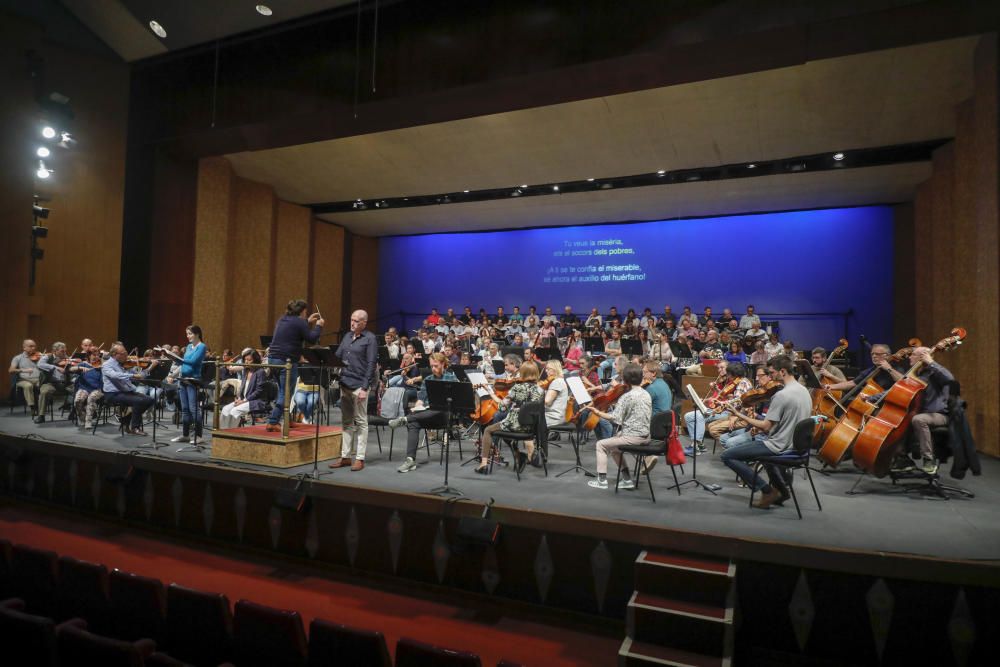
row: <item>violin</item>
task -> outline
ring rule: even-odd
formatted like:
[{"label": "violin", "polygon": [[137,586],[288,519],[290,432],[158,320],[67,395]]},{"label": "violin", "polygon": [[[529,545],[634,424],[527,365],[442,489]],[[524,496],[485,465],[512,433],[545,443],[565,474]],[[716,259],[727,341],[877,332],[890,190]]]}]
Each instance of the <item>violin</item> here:
[{"label": "violin", "polygon": [[740,400],[743,407],[752,407],[769,400],[779,391],[784,387],[783,383],[776,380],[771,380],[762,386],[750,390],[743,394]]},{"label": "violin", "polygon": [[155,358],[130,356],[121,364],[123,368],[128,369],[137,367],[143,369],[148,368],[154,364],[158,363],[160,359],[153,359]]},{"label": "violin", "polygon": [[40,360],[44,353],[40,352],[37,351],[29,355],[27,355],[27,358],[36,363]]}]

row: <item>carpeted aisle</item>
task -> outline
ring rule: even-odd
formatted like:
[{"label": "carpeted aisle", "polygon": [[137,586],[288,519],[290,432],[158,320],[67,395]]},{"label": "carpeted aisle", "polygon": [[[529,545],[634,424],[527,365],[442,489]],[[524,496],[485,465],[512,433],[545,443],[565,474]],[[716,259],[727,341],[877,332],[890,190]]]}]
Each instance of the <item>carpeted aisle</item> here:
[{"label": "carpeted aisle", "polygon": [[614,665],[621,640],[505,617],[477,621],[473,610],[332,580],[296,571],[294,565],[268,563],[262,559],[234,557],[144,536],[140,536],[111,524],[91,521],[31,506],[0,504],[0,538],[116,568],[199,589],[225,593],[232,603],[243,597],[267,605],[300,611],[307,628],[312,618],[319,617],[363,628],[381,630],[393,654],[397,639],[407,636],[448,647],[479,653],[484,665],[495,664],[501,658],[535,666]]}]

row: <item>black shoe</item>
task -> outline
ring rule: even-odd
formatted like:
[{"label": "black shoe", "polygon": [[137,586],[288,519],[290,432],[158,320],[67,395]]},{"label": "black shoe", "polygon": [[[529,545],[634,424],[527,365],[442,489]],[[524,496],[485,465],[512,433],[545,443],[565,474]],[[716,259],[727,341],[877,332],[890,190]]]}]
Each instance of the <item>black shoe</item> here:
[{"label": "black shoe", "polygon": [[528,458],[525,452],[517,452],[517,458],[516,469],[518,473],[523,472],[528,462]]},{"label": "black shoe", "polygon": [[41,424],[44,423],[45,419],[44,415],[39,415],[35,417],[34,417],[33,421],[37,424]]},{"label": "black shoe", "polygon": [[538,451],[536,450],[530,459],[530,463],[533,467],[542,468],[541,457]]},{"label": "black shoe", "polygon": [[485,475],[489,474],[489,466],[488,464],[482,465],[476,468],[475,469],[475,473]]}]

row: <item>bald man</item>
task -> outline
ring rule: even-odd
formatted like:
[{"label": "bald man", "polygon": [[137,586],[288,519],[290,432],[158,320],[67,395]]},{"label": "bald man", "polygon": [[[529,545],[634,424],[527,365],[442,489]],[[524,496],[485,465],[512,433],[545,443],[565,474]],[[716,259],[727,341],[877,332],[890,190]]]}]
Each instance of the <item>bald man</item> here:
[{"label": "bald man", "polygon": [[[364,310],[356,310],[351,315],[350,332],[341,342],[336,352],[337,357],[345,364],[340,376],[342,423],[342,457],[329,466],[333,469],[350,465],[352,471],[363,471],[368,434],[367,404],[369,392],[376,388],[376,373],[377,343],[375,336],[367,330],[368,316]],[[353,451],[354,455],[353,465],[351,459]]]}]

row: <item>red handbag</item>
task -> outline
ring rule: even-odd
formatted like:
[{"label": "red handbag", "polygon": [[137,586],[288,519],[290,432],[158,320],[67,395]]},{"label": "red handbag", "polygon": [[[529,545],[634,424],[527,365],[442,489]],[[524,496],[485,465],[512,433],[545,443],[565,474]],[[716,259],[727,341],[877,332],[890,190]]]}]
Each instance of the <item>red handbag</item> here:
[{"label": "red handbag", "polygon": [[671,410],[671,430],[667,438],[667,443],[666,460],[669,465],[683,465],[686,461],[686,456],[678,434],[678,430],[676,420],[676,414]]}]

